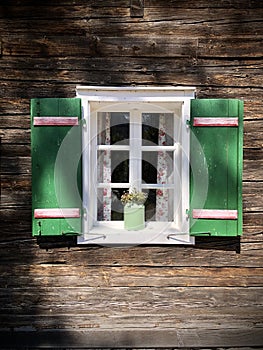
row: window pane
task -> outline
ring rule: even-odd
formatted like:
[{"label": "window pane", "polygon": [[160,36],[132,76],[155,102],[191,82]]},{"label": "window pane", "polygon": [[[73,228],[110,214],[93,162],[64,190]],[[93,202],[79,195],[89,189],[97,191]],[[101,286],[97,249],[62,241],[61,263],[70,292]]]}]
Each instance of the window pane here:
[{"label": "window pane", "polygon": [[129,151],[115,151],[103,150],[101,151],[97,151],[97,181],[100,183],[129,183]]},{"label": "window pane", "polygon": [[97,124],[97,128],[98,132],[97,141],[98,145],[111,145],[115,144],[128,145],[129,143],[129,113],[125,112],[98,112]]},{"label": "window pane", "polygon": [[146,152],[142,152],[142,177],[143,183],[152,184],[173,184],[174,180],[174,156],[172,151],[166,151],[150,152],[144,151]]},{"label": "window pane", "polygon": [[110,221],[123,220],[123,206],[121,202],[121,196],[123,193],[128,191],[128,188],[112,188],[114,189],[106,188],[99,188],[97,192],[97,220],[100,221]]},{"label": "window pane", "polygon": [[166,146],[164,145],[170,146],[174,144],[174,135],[173,137],[174,129],[174,118],[172,113],[142,113],[142,145],[145,146],[159,145]]},{"label": "window pane", "polygon": [[142,152],[142,179],[143,183],[152,184],[156,184],[157,182],[157,158],[158,152]]},{"label": "window pane", "polygon": [[158,221],[169,222],[174,220],[174,189],[159,189],[150,189],[148,193],[148,197],[145,203],[145,215],[146,221]]}]

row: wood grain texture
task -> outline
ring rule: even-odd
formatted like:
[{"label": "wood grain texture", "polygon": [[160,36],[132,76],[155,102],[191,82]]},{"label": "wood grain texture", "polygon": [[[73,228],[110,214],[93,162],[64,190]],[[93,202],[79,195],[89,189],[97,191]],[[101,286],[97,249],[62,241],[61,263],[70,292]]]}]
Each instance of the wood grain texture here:
[{"label": "wood grain texture", "polygon": [[[263,155],[262,122],[263,118],[262,71],[263,6],[261,1],[251,0],[188,1],[174,0],[144,0],[144,18],[130,18],[130,0],[65,0],[40,2],[37,7],[33,0],[11,0],[0,5],[0,76],[0,142],[1,195],[0,218],[0,333],[1,345],[8,344],[10,348],[123,348],[218,349],[249,350],[263,347],[262,327],[263,247]],[[77,246],[75,239],[48,240],[31,238],[31,188],[30,99],[38,97],[74,97],[77,84],[89,85],[132,86],[197,86],[197,98],[238,98],[244,101],[243,235],[239,238],[197,238],[195,246],[137,246],[129,247]]]}]

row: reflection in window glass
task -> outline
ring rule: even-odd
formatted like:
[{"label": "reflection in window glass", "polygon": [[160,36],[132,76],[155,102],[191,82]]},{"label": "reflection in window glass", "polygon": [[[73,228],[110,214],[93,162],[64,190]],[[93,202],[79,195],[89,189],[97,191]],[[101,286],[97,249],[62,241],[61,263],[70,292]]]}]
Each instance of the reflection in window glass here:
[{"label": "reflection in window glass", "polygon": [[101,151],[97,151],[97,162],[98,166],[97,171],[97,175],[98,183],[129,183],[129,151],[115,151],[103,150]]},{"label": "reflection in window glass", "polygon": [[[166,146],[164,145],[171,146],[174,142],[173,138],[174,122],[174,118],[172,113],[142,113],[142,145],[144,146],[161,145]],[[160,144],[161,135],[163,139]],[[159,134],[161,130],[162,135]]]},{"label": "reflection in window glass", "polygon": [[[145,217],[146,221],[157,221],[170,222],[174,220],[174,202],[173,198],[174,194],[174,190],[172,189],[149,189],[151,190],[147,190],[148,195],[147,199],[145,203]],[[158,204],[158,198],[161,198],[164,197],[167,203],[166,202],[165,208],[159,205]]]},{"label": "reflection in window glass", "polygon": [[98,132],[97,141],[98,145],[111,145],[115,144],[128,145],[129,143],[129,113],[123,112],[113,112],[115,113],[107,112],[98,112],[97,115],[97,128]]},{"label": "reflection in window glass", "polygon": [[144,183],[151,184],[172,184],[174,180],[173,179],[174,174],[173,169],[174,168],[173,164],[174,158],[173,152],[169,151],[160,151],[154,152],[146,151],[142,153],[142,179]]}]

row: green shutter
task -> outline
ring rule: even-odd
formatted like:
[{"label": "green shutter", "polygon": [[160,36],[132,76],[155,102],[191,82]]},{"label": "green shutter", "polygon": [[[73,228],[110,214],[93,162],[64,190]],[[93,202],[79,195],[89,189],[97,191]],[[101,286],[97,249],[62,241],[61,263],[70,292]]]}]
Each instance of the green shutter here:
[{"label": "green shutter", "polygon": [[242,171],[243,149],[243,102],[239,100],[229,99],[197,99],[191,101],[191,118],[190,122],[191,134],[190,138],[191,148],[190,156],[191,170],[190,192],[191,196],[190,203],[190,233],[194,236],[237,236],[242,234]]},{"label": "green shutter", "polygon": [[81,100],[76,98],[39,98],[31,100],[31,142],[32,164],[32,232],[33,236],[56,236],[66,234],[76,234],[81,233],[81,208],[82,204],[81,195],[82,190],[81,167]]}]

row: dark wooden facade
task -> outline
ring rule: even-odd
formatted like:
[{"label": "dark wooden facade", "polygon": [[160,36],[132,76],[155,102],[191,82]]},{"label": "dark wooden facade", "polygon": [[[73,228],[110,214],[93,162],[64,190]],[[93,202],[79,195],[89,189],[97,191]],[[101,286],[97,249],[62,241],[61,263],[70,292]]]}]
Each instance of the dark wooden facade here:
[{"label": "dark wooden facade", "polygon": [[[262,89],[263,63],[263,3],[258,0],[200,0],[196,1],[168,0],[144,0],[144,9],[139,9],[141,1],[133,1],[136,7],[131,9],[129,0],[73,0],[46,1],[36,5],[35,1],[3,0],[0,6],[0,121],[1,153],[0,306],[0,347],[17,346],[81,347],[222,348],[263,347],[263,257],[262,145],[263,99]],[[30,97],[74,97],[77,84],[113,86],[163,86],[170,85],[197,86],[197,98],[238,98],[244,100],[244,172],[243,176],[244,232],[241,239],[198,239],[194,247],[174,246],[148,246],[121,248],[68,246],[62,242],[46,245],[31,237],[31,194],[30,139]]]}]

